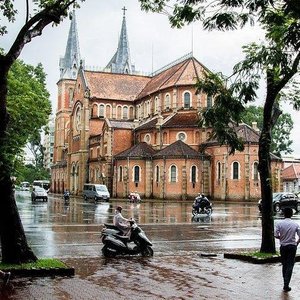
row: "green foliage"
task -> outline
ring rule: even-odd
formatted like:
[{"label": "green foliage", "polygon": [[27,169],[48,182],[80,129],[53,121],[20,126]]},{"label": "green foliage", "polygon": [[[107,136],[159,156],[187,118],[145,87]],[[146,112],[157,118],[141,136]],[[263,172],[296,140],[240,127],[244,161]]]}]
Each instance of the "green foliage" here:
[{"label": "green foliage", "polygon": [[12,165],[13,162],[16,156],[21,154],[23,150],[22,150],[30,138],[35,137],[40,134],[40,129],[47,124],[49,116],[51,112],[51,104],[49,98],[49,94],[46,88],[45,80],[46,76],[41,65],[40,64],[36,67],[28,65],[18,59],[13,65],[8,76],[8,85],[7,108],[10,115],[10,121],[8,126],[6,140],[1,150],[4,155],[7,164]]},{"label": "green foliage", "polygon": [[[292,143],[292,140],[290,140],[290,135],[293,128],[293,122],[290,113],[284,113],[279,116],[277,121],[272,130],[272,137],[271,152],[280,157],[282,153],[284,154],[288,154],[292,153],[292,149],[290,147]],[[246,107],[244,112],[242,114],[242,121],[249,125],[253,122],[257,122],[257,126],[260,131],[262,130],[263,122],[263,107],[259,106],[249,105],[251,106]]]},{"label": "green foliage", "polygon": [[26,270],[35,269],[42,269],[61,268],[67,268],[67,266],[61,261],[57,259],[40,259],[35,262],[25,263],[18,264],[14,264],[0,263],[0,269],[3,270],[14,270],[22,269]]},{"label": "green foliage", "polygon": [[241,118],[241,114],[244,110],[244,104],[240,101],[242,96],[241,93],[246,86],[246,82],[239,86],[234,85],[228,89],[225,85],[225,79],[222,74],[214,74],[210,73],[202,80],[198,81],[197,86],[197,92],[207,94],[214,98],[214,105],[210,108],[202,110],[202,115],[199,126],[212,127],[212,132],[211,139],[216,139],[221,144],[228,144],[230,148],[230,153],[234,153],[237,150],[242,151],[244,148],[243,141],[239,139],[235,130],[234,127],[239,124]]},{"label": "green foliage", "polygon": [[30,164],[26,165],[24,165],[22,161],[16,161],[12,175],[12,176],[16,177],[16,183],[17,185],[24,181],[27,181],[31,183],[35,180],[50,180],[50,176],[49,171],[41,167],[34,166]]}]

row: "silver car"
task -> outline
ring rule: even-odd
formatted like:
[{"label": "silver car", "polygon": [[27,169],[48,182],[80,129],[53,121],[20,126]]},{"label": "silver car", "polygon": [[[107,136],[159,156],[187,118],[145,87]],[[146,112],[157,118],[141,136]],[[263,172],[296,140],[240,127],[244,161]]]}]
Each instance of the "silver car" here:
[{"label": "silver car", "polygon": [[43,200],[44,201],[48,201],[48,195],[44,188],[42,188],[38,186],[35,186],[34,185],[33,190],[31,194],[31,198],[32,202],[34,202],[39,199]]}]

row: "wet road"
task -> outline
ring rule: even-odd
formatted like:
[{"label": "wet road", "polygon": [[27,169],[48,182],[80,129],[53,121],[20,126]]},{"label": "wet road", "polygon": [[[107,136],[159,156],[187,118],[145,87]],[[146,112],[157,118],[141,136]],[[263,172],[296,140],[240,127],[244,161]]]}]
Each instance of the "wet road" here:
[{"label": "wet road", "polygon": [[[81,198],[71,199],[70,205],[65,206],[61,197],[50,196],[48,203],[31,203],[29,195],[23,193],[18,195],[17,202],[28,240],[35,253],[40,257],[59,257],[69,265],[75,267],[76,273],[75,277],[14,278],[7,287],[0,289],[0,300],[46,299],[57,300],[66,299],[70,300],[121,299],[154,299],[180,300],[199,299],[251,300],[256,299],[300,299],[300,292],[297,288],[297,284],[300,280],[297,263],[291,283],[292,291],[288,294],[282,292],[281,264],[255,265],[230,259],[224,259],[222,253],[236,249],[249,248],[260,248],[260,218],[255,204],[232,204],[214,203],[214,211],[211,218],[202,218],[195,222],[191,220],[191,203],[173,203],[147,202],[138,206],[123,202],[101,203],[97,204],[85,203]],[[124,208],[124,215],[136,218],[153,242],[155,254],[152,258],[134,257],[123,257],[107,259],[100,255],[99,233],[104,222],[112,222],[114,207],[120,203]],[[213,257],[202,257],[198,255],[203,252],[213,252],[218,254]],[[300,222],[300,215],[293,217]]]},{"label": "wet road", "polygon": [[48,203],[42,202],[32,204],[28,192],[18,192],[17,201],[20,213],[29,243],[39,257],[59,257],[63,258],[74,257],[95,257],[99,256],[102,245],[99,240],[102,223],[112,223],[114,208],[121,203],[123,207],[123,216],[132,217],[139,223],[153,243],[155,253],[161,255],[187,251],[222,252],[235,248],[260,248],[261,220],[255,203],[251,204],[234,204],[214,203],[214,210],[211,217],[204,216],[196,220],[192,220],[191,209],[192,202],[146,202],[139,204],[132,204],[126,201],[122,202],[98,203],[86,202],[80,198],[71,198],[70,203],[66,206],[61,196],[50,195]]}]

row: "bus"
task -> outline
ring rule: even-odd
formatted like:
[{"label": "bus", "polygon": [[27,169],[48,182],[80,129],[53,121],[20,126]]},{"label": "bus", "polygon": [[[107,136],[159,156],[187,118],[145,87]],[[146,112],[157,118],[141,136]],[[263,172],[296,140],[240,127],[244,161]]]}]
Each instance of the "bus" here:
[{"label": "bus", "polygon": [[50,181],[48,180],[34,180],[32,184],[33,188],[34,186],[38,186],[44,188],[47,193],[49,192],[50,188]]},{"label": "bus", "polygon": [[21,182],[20,185],[20,190],[23,191],[29,191],[30,189],[30,183],[28,182]]}]

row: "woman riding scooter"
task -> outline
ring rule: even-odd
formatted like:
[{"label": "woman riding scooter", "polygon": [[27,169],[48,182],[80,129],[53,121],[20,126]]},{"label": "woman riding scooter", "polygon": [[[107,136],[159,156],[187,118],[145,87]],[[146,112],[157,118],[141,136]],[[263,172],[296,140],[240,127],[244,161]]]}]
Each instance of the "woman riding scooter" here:
[{"label": "woman riding scooter", "polygon": [[130,229],[130,220],[123,217],[121,213],[122,212],[122,208],[121,206],[117,206],[115,212],[114,219],[113,217],[113,222],[114,226],[118,227],[118,229],[122,231],[125,236],[129,231]]}]

